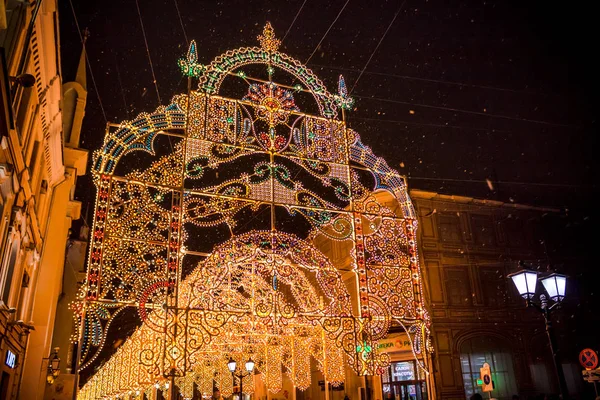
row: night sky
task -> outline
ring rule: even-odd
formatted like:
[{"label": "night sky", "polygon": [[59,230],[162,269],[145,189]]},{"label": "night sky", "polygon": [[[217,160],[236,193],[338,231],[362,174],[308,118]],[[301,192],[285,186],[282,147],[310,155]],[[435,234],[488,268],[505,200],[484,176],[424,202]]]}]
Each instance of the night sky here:
[{"label": "night sky", "polygon": [[[61,0],[60,5],[61,51],[64,82],[74,78],[81,47],[73,9],[81,29],[90,28],[87,49],[92,69],[88,71],[88,99],[81,146],[92,151],[102,146],[106,121],[117,123],[169,103],[172,96],[187,91],[176,60],[186,53],[188,40],[197,40],[200,63],[207,63],[228,49],[258,45],[257,37],[267,21],[271,22],[279,39],[286,37],[280,50],[308,64],[331,91],[337,90],[337,77],[342,72],[356,102],[356,109],[348,114],[348,124],[361,135],[362,141],[387,160],[388,164],[408,177],[409,188],[542,206],[555,206],[567,210],[567,226],[594,227],[592,200],[597,193],[595,154],[597,150],[597,66],[591,62],[596,48],[592,10],[566,8],[565,4],[548,2],[466,1],[417,0],[368,2],[355,0],[257,1],[138,0],[161,102],[157,96],[135,0],[113,2]],[[91,222],[95,189],[89,176],[79,178],[76,194]],[[598,297],[590,286],[577,309],[593,309]],[[591,264],[582,266],[577,276],[593,271],[591,250],[587,256]],[[592,248],[586,242],[575,246],[586,251]]]},{"label": "night sky", "polygon": [[[596,151],[596,109],[591,97],[598,81],[589,54],[593,42],[591,14],[583,9],[572,10],[546,2],[462,1],[428,1],[416,0],[369,2],[352,0],[320,1],[244,1],[138,0],[162,104],[167,104],[174,94],[185,92],[185,85],[175,61],[187,51],[187,40],[197,40],[200,62],[207,63],[230,48],[259,45],[256,38],[267,20],[271,22],[279,39],[285,37],[281,50],[304,62],[314,53],[308,64],[332,92],[337,89],[337,76],[342,73],[356,100],[356,109],[349,114],[348,123],[376,153],[408,178],[410,188],[536,205],[547,205],[585,209],[596,190],[594,155]],[[159,104],[135,0],[116,2],[72,1],[80,28],[89,28],[91,34],[87,46],[97,93],[88,70],[88,99],[81,146],[93,150],[101,146],[106,122],[98,98],[98,93],[108,121],[117,123],[155,109]],[[60,1],[61,48],[64,80],[73,79],[81,45],[70,1]],[[78,198],[86,203],[90,198],[90,179],[80,179]],[[398,14],[377,51],[373,52],[396,14]],[[373,55],[359,82],[355,80]],[[493,181],[491,191],[486,179]]]}]

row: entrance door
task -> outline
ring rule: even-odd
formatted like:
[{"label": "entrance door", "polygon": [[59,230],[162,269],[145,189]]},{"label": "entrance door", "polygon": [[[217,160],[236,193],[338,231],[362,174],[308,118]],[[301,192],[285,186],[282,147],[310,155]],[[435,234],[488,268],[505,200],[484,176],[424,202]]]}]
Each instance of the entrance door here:
[{"label": "entrance door", "polygon": [[8,398],[8,392],[10,380],[10,375],[6,372],[2,371],[2,373],[0,385],[0,400],[3,400]]},{"label": "entrance door", "polygon": [[415,361],[404,361],[402,362],[393,362],[382,377],[383,388],[383,396],[385,400],[427,400],[426,384],[424,374],[417,366]]}]

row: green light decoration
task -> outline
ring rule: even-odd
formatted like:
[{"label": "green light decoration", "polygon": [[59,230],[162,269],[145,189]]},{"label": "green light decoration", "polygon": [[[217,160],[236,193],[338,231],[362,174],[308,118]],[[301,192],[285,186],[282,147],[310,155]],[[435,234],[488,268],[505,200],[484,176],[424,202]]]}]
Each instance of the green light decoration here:
[{"label": "green light decoration", "polygon": [[370,353],[372,350],[372,348],[365,340],[361,346],[361,344],[357,345],[357,353],[361,353],[366,354]]},{"label": "green light decoration", "polygon": [[189,47],[186,58],[181,58],[178,60],[178,64],[180,67],[182,72],[185,76],[192,77],[199,77],[203,73],[206,68],[204,65],[198,63],[197,46],[195,40],[192,40]]},{"label": "green light decoration", "polygon": [[483,385],[483,380],[481,379],[477,379],[477,385]]}]

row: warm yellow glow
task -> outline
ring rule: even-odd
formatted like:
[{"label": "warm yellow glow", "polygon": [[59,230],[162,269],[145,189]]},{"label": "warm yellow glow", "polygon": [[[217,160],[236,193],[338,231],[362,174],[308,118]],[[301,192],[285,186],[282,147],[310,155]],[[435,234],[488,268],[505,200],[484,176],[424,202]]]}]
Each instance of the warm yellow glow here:
[{"label": "warm yellow glow", "polygon": [[[389,355],[377,351],[376,341],[385,337],[393,323],[405,326],[417,354],[429,350],[429,319],[423,306],[416,238],[417,223],[402,177],[360,141],[359,135],[336,118],[337,108],[353,103],[341,79],[339,95],[330,95],[310,70],[278,51],[279,42],[268,24],[260,38],[261,46],[230,51],[205,67],[199,65],[191,47],[188,59],[195,71],[202,70],[199,90],[175,97],[170,105],[122,124],[115,131],[107,132],[103,149],[95,153],[94,166],[98,191],[87,280],[75,312],[83,322],[83,369],[94,363],[115,315],[128,307],[136,307],[143,323],[83,387],[78,398],[90,399],[168,389],[170,375],[184,398],[192,398],[194,384],[204,396],[212,396],[213,380],[226,398],[232,393],[233,381],[226,362],[233,357],[240,372],[249,358],[255,362],[257,375],[243,378],[244,393],[254,392],[254,379],[261,379],[272,394],[281,391],[285,373],[296,388],[305,389],[311,385],[311,361],[318,366],[327,382],[338,385],[344,381],[346,365],[359,375],[380,374],[389,363]],[[268,66],[269,81],[251,85],[247,95],[239,101],[214,95],[225,76],[249,77],[233,70],[251,62]],[[118,175],[115,166],[123,156],[138,150],[154,154],[154,137],[168,135],[175,140],[170,153],[157,158],[145,168]],[[290,90],[271,81],[274,66],[293,74],[316,99],[321,117],[301,113]],[[213,237],[192,237],[191,232],[208,228],[231,233],[205,253],[194,246]],[[349,292],[338,266],[332,262],[331,247],[339,245],[348,264],[344,276],[351,275],[354,293]],[[248,229],[241,219],[245,212],[258,217],[262,211],[271,211],[265,227]],[[281,212],[306,224],[305,238],[281,222]],[[377,192],[389,193],[399,210],[393,210],[378,200]]]}]

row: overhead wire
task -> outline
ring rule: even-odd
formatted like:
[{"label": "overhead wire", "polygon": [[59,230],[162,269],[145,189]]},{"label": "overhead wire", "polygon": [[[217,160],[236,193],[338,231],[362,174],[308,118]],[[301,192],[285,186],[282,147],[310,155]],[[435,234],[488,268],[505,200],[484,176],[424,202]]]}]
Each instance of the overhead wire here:
[{"label": "overhead wire", "polygon": [[177,12],[182,30],[184,36],[185,42],[186,40],[186,45],[189,45],[189,42],[185,29],[181,15],[178,5],[178,1],[176,0],[174,0],[175,8]]},{"label": "overhead wire", "polygon": [[373,57],[376,53],[378,49],[381,44],[394,23],[397,17],[404,6],[407,0],[403,0],[395,14],[393,18],[380,39],[375,48],[368,59],[361,71],[358,77],[355,81],[352,87],[349,92],[350,95],[355,88],[358,82],[371,61]]},{"label": "overhead wire", "polygon": [[[481,85],[463,82],[452,81],[436,79],[411,76],[373,71],[364,71],[364,74],[382,76],[401,79],[421,81],[466,87],[480,88],[483,89],[517,93],[524,94],[549,96],[553,93],[542,93],[529,90],[523,90],[499,87],[487,85]],[[342,67],[312,63],[313,67],[352,72],[360,72],[361,70],[357,68]]]},{"label": "overhead wire", "polygon": [[115,55],[115,66],[117,75],[117,79],[120,87],[125,112],[128,118],[130,117],[124,90],[122,83],[122,81],[118,64],[118,60],[116,54]]},{"label": "overhead wire", "polygon": [[[148,43],[142,18],[138,0],[135,0],[137,10],[141,28],[143,36],[147,54],[155,88],[158,100],[158,106],[162,106],[162,101],[160,95],[157,81],[150,52]],[[171,151],[175,151],[170,136],[166,134]]]},{"label": "overhead wire", "polygon": [[483,132],[488,131],[504,133],[513,133],[513,131],[507,130],[494,129],[473,127],[445,124],[426,123],[402,120],[396,120],[375,118],[363,117],[359,117],[353,116],[352,119],[353,121],[357,120],[361,120],[374,122],[378,122],[400,124],[412,125],[432,127],[443,128],[468,130],[479,131]]},{"label": "overhead wire", "polygon": [[94,74],[93,73],[92,66],[89,60],[87,52],[86,43],[83,36],[73,4],[71,0],[69,0],[70,5],[76,26],[85,54],[85,58],[88,69],[89,69],[92,82],[100,107],[103,116],[106,124],[108,123],[108,120],[106,114],[99,91],[98,90]]},{"label": "overhead wire", "polygon": [[492,118],[506,119],[511,120],[531,123],[562,127],[575,128],[580,128],[580,126],[569,124],[558,123],[547,121],[524,118],[514,117],[498,114],[492,114],[481,111],[466,110],[449,107],[437,106],[391,99],[380,98],[368,96],[354,95],[354,97],[358,98],[383,102],[401,104],[419,107],[449,111],[460,113],[470,114],[484,116]]},{"label": "overhead wire", "polygon": [[288,28],[284,36],[281,41],[281,43],[283,43],[294,25],[298,17],[307,1],[308,0],[304,0],[304,1],[297,12],[292,22]]},{"label": "overhead wire", "polygon": [[347,0],[344,4],[343,6],[338,13],[336,17],[331,24],[313,51],[304,64],[307,64],[316,52],[322,43],[329,32],[335,24],[346,7],[350,0]]},{"label": "overhead wire", "polygon": [[[512,185],[535,186],[557,187],[574,188],[585,188],[590,189],[596,187],[596,185],[569,184],[553,183],[532,182],[512,181],[491,181],[496,184]],[[487,180],[465,179],[447,178],[419,177],[407,176],[407,179],[412,180],[421,180],[440,181],[457,182],[480,183],[487,183]]]},{"label": "overhead wire", "polygon": [[139,6],[138,0],[135,0],[135,2],[142,31],[148,58],[153,79],[153,83],[154,83],[158,100],[159,107],[162,103],[160,95],[157,81],[153,66],[146,35],[141,13]]}]

